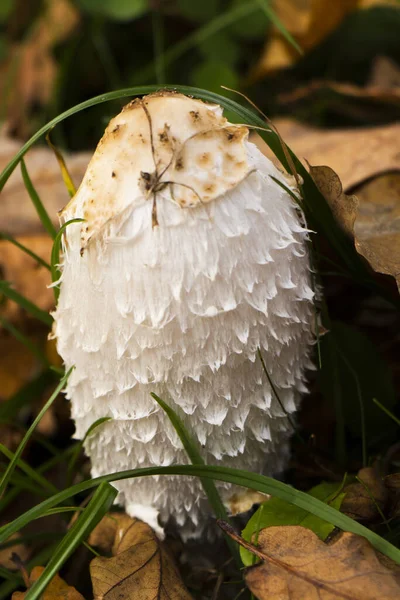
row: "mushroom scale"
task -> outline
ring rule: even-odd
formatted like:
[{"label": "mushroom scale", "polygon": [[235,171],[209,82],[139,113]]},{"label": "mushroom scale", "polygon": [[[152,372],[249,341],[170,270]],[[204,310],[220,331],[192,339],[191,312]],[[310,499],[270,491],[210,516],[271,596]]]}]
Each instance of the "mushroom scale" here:
[{"label": "mushroom scale", "polygon": [[[297,410],[302,393],[306,392],[305,371],[311,367],[310,355],[313,342],[314,300],[307,244],[308,234],[298,209],[291,197],[273,178],[289,186],[286,177],[248,140],[248,128],[226,122],[221,107],[165,91],[132,102],[110,122],[75,196],[61,213],[62,222],[81,217],[86,222],[69,224],[63,239],[61,291],[54,317],[58,351],[67,367],[76,365],[66,387],[78,439],[82,439],[92,423],[101,417],[112,417],[85,439],[85,451],[91,459],[93,476],[139,467],[183,464],[189,461],[171,422],[149,394],[155,392],[177,411],[197,441],[208,464],[229,466],[272,475],[283,470],[288,460],[291,426],[286,415]],[[117,482],[118,500],[130,515],[143,519],[159,531],[159,524],[174,518],[184,538],[201,536],[205,530],[210,510],[199,479],[165,475]],[[260,348],[285,411],[271,390],[256,354]],[[216,483],[225,502],[238,490],[228,483]]]}]

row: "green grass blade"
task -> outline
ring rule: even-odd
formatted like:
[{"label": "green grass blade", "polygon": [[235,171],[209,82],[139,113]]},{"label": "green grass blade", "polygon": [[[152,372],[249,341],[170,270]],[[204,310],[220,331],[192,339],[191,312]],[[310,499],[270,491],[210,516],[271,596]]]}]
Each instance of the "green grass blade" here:
[{"label": "green grass blade", "polygon": [[88,429],[85,434],[82,440],[79,441],[73,448],[70,461],[68,465],[67,472],[67,476],[68,484],[71,485],[71,479],[75,465],[78,459],[80,453],[87,438],[102,424],[112,419],[111,417],[101,417],[94,422]]},{"label": "green grass blade", "polygon": [[[80,218],[72,219],[61,226],[54,239],[51,255],[51,272],[53,284],[59,281],[61,274],[59,267],[61,244],[63,234],[68,226],[73,223],[82,222],[85,220]],[[56,302],[58,300],[60,291],[59,285],[54,285],[53,288]]]},{"label": "green grass blade", "polygon": [[[189,458],[193,465],[206,465],[199,451],[197,444],[185,426],[183,422],[177,413],[155,393],[151,393],[151,395],[165,412],[178,435]],[[216,518],[221,518],[230,522],[224,505],[213,480],[205,478],[201,478],[202,485]],[[226,540],[230,550],[238,565],[241,566],[241,563],[237,546],[227,535]]]},{"label": "green grass blade", "polygon": [[[37,483],[43,488],[52,494],[58,493],[59,489],[53,484],[44,477],[21,458],[16,461],[16,466],[24,472],[29,478]],[[0,443],[0,452],[3,454],[11,461],[14,459],[14,453]]]},{"label": "green grass blade", "polygon": [[379,401],[375,398],[373,398],[373,402],[391,419],[399,426],[400,426],[400,419],[399,419],[386,407]]},{"label": "green grass blade", "polygon": [[5,233],[0,232],[0,240],[4,240],[11,243],[28,255],[32,258],[41,266],[45,268],[50,271],[50,264],[24,245],[11,236]]},{"label": "green grass blade", "polygon": [[9,282],[0,279],[0,293],[16,303],[34,317],[41,321],[50,328],[52,325],[53,319],[50,314],[42,310],[29,300],[10,286]]},{"label": "green grass blade", "polygon": [[118,492],[115,488],[108,483],[101,483],[88,505],[57,547],[49,561],[43,573],[25,594],[25,600],[37,600],[65,562],[72,555],[75,550],[87,537],[94,528],[107,512],[112,505]]},{"label": "green grass blade", "polygon": [[237,485],[277,497],[297,506],[345,531],[348,531],[366,538],[375,548],[400,565],[400,550],[388,542],[379,535],[333,508],[301,491],[270,477],[227,467],[202,465],[177,465],[168,467],[150,467],[113,473],[82,482],[62,491],[38,504],[13,521],[0,528],[0,544],[33,520],[44,516],[48,510],[56,506],[75,495],[97,487],[100,483],[117,481],[132,478],[157,475],[180,475],[205,477]]},{"label": "green grass blade", "polygon": [[41,350],[27,337],[12,324],[9,320],[5,318],[0,315],[0,323],[3,328],[7,330],[21,343],[46,367],[50,366],[49,365],[48,360]]},{"label": "green grass blade", "polygon": [[53,224],[43,204],[40,199],[38,194],[29,176],[24,160],[21,160],[21,171],[24,183],[32,202],[41,221],[44,227],[51,237],[54,238],[56,234],[56,229]]},{"label": "green grass blade", "polygon": [[9,480],[15,469],[25,447],[38,423],[56,398],[65,385],[72,371],[72,367],[64,376],[55,390],[43,407],[27,431],[24,437],[18,447],[2,478],[0,482],[0,499],[3,494]]},{"label": "green grass blade", "polygon": [[271,7],[268,0],[256,0],[261,9],[275,26],[282,34],[291,45],[297,50],[300,55],[303,55],[303,51],[302,49],[289,32]]}]

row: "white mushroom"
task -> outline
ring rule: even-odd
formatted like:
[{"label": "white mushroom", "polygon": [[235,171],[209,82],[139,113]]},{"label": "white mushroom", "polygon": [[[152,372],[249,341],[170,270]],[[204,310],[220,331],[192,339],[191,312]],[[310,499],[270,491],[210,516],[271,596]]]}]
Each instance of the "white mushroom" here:
[{"label": "white mushroom", "polygon": [[[179,413],[203,450],[205,462],[272,474],[282,471],[288,459],[291,425],[269,385],[256,352],[261,350],[286,413],[294,413],[305,390],[305,370],[309,365],[314,310],[306,232],[294,201],[272,177],[288,185],[284,175],[247,140],[248,128],[226,122],[221,107],[170,92],[162,92],[132,101],[109,124],[90,163],[78,192],[62,212],[63,222],[80,217],[86,222],[68,225],[65,235],[60,299],[54,316],[58,350],[67,368],[76,365],[66,388],[76,426],[76,438],[82,438],[91,424],[100,417],[111,416],[84,444],[91,459],[93,476],[139,467],[189,462],[175,430],[149,393],[154,391]],[[157,526],[157,515],[163,524],[173,516],[184,537],[201,535],[210,511],[199,480],[174,476],[118,481],[119,499],[129,513]],[[225,501],[236,491],[227,483],[217,484]]]}]

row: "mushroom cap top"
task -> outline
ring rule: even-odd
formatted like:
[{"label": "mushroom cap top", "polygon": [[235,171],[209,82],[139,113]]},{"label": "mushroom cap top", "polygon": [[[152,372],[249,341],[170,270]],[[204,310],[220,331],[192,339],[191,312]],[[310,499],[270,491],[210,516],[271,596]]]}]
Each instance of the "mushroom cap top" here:
[{"label": "mushroom cap top", "polygon": [[63,221],[78,217],[86,219],[81,228],[81,250],[112,220],[137,202],[152,198],[154,204],[158,198],[175,202],[182,208],[189,208],[212,201],[240,183],[251,171],[247,156],[245,142],[248,136],[248,129],[242,125],[233,125],[223,116],[221,107],[169,91],[161,91],[132,101],[110,122],[90,162],[83,180],[77,192],[68,205],[59,213]]}]

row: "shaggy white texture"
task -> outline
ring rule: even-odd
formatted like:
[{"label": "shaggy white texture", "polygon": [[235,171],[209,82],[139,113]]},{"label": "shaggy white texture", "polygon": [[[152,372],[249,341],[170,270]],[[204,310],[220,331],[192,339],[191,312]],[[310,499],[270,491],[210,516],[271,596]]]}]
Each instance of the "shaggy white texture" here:
[{"label": "shaggy white texture", "polygon": [[[113,420],[102,424],[84,443],[92,462],[92,476],[144,466],[182,464],[188,461],[177,434],[149,392],[155,392],[180,414],[187,426],[202,447],[206,462],[271,474],[281,471],[288,460],[288,441],[292,432],[288,420],[271,390],[256,354],[259,347],[286,411],[293,414],[305,389],[305,369],[310,367],[309,354],[313,338],[314,308],[306,241],[307,235],[292,199],[270,176],[288,185],[287,180],[253,144],[244,141],[251,173],[233,188],[211,202],[184,209],[170,200],[166,191],[158,196],[157,209],[158,227],[152,227],[152,204],[143,195],[135,198],[81,251],[81,224],[72,224],[67,228],[60,299],[54,317],[59,352],[67,368],[76,365],[66,388],[79,439],[97,418],[108,416]],[[155,527],[158,512],[163,523],[173,516],[185,537],[201,535],[209,509],[199,479],[165,476],[121,481],[116,484],[120,492],[118,499],[133,516],[143,517]],[[66,206],[64,220],[83,216],[80,202]],[[226,502],[236,490],[226,482],[217,484]]]}]

